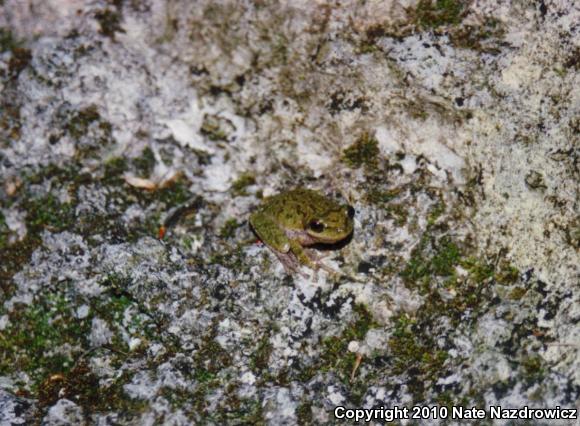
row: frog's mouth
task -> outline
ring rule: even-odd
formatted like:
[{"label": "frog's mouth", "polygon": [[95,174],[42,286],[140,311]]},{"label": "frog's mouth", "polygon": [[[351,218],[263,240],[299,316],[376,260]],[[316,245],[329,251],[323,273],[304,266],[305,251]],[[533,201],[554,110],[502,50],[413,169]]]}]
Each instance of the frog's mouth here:
[{"label": "frog's mouth", "polygon": [[310,231],[307,231],[308,235],[317,243],[332,244],[347,238],[352,234],[353,230],[351,228],[350,232],[346,232],[346,230],[338,229],[333,236],[328,236]]}]

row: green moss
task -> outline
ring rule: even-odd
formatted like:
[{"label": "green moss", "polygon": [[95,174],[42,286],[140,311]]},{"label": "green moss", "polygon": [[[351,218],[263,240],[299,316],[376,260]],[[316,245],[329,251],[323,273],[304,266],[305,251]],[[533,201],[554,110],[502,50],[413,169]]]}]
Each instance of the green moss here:
[{"label": "green moss", "polygon": [[[263,405],[261,400],[257,399],[247,399],[239,400],[236,395],[227,402],[229,407],[234,407],[234,410],[230,411],[225,411],[223,417],[223,423],[226,424],[257,425],[263,425],[267,424],[263,414]],[[234,403],[232,405],[232,399]]]},{"label": "green moss", "polygon": [[[244,248],[246,243],[238,243],[235,247],[219,252],[213,252],[209,258],[207,263],[211,265],[216,264],[222,265],[241,274],[241,273],[249,268],[249,264],[246,260],[246,256]],[[267,268],[268,264],[266,262],[263,267]]]},{"label": "green moss", "polygon": [[106,10],[99,11],[95,13],[95,18],[99,23],[101,28],[100,33],[114,40],[115,38],[115,33],[118,32],[124,33],[125,32],[121,26],[122,16],[120,12],[109,9],[104,9]]},{"label": "green moss", "polygon": [[9,67],[9,74],[14,80],[20,73],[20,72],[26,68],[30,62],[32,58],[32,54],[30,50],[25,48],[16,47],[12,49],[12,57],[11,57],[8,65]]},{"label": "green moss", "polygon": [[387,218],[392,218],[398,227],[404,226],[407,222],[409,213],[408,210],[408,206],[401,204],[389,204],[386,208],[388,213]]},{"label": "green moss", "polygon": [[136,169],[138,175],[143,176],[150,176],[154,169],[156,162],[154,154],[152,150],[148,147],[146,147],[141,154],[141,156],[132,160],[132,162]]},{"label": "green moss", "polygon": [[342,160],[346,165],[352,168],[359,168],[362,166],[371,169],[377,166],[379,153],[378,142],[376,138],[365,132],[357,141],[343,151]]},{"label": "green moss", "polygon": [[[40,244],[43,230],[48,230],[52,232],[60,232],[74,228],[76,221],[73,203],[61,203],[54,194],[50,193],[38,198],[27,198],[28,194],[25,193],[19,207],[26,212],[25,222],[27,229],[27,234],[24,239],[8,244],[9,231],[4,220],[0,220],[0,287],[5,291],[9,292],[11,277],[29,260],[32,253]],[[29,183],[35,180],[30,178]]]},{"label": "green moss", "polygon": [[459,264],[460,256],[460,251],[456,244],[448,237],[444,237],[433,245],[431,250],[428,249],[428,239],[425,235],[421,242],[413,252],[412,256],[404,270],[400,274],[408,284],[414,283],[419,285],[424,291],[428,291],[427,284],[432,276],[439,276],[446,277],[454,275],[455,271],[455,267]]},{"label": "green moss", "polygon": [[527,289],[522,287],[515,287],[509,294],[509,299],[517,301],[523,298],[527,292]]},{"label": "green moss", "polygon": [[386,190],[382,190],[378,188],[368,188],[366,195],[367,199],[370,203],[377,204],[383,204],[393,200],[402,192],[402,188],[394,188]]},{"label": "green moss", "polygon": [[[112,125],[108,122],[103,120],[99,113],[96,105],[91,105],[83,109],[73,112],[70,118],[66,123],[64,130],[75,142],[76,151],[75,156],[78,161],[88,157],[101,159],[103,150],[113,142],[112,129]],[[56,142],[62,136],[58,133],[52,133],[49,139],[51,143]]]},{"label": "green moss", "polygon": [[436,222],[446,210],[446,206],[444,202],[442,201],[438,203],[437,203],[430,211],[427,217],[428,225],[431,226],[435,224]]},{"label": "green moss", "polygon": [[420,333],[416,321],[405,314],[401,314],[395,321],[395,326],[392,337],[389,341],[389,346],[392,356],[392,370],[394,374],[403,374],[412,370],[412,381],[408,383],[415,397],[419,400],[423,399],[423,394],[426,385],[430,382],[432,383],[439,378],[443,370],[443,366],[448,356],[446,352],[435,348],[437,347],[435,343],[431,338]]},{"label": "green moss", "polygon": [[356,355],[348,350],[348,344],[354,340],[363,340],[369,329],[380,326],[374,320],[372,315],[364,305],[360,304],[353,307],[357,318],[354,322],[348,325],[341,335],[325,338],[322,343],[324,348],[323,352],[320,357],[321,362],[317,369],[323,371],[335,371],[343,381],[345,383],[350,383],[350,376],[356,360]]},{"label": "green moss", "polygon": [[[53,164],[49,164],[42,169],[34,173],[28,174],[24,173],[23,176],[24,183],[22,186],[26,188],[27,186],[41,184],[47,181],[49,181],[62,187],[65,184],[74,181],[76,177],[79,177],[79,170],[76,166],[72,165],[68,167],[63,167]],[[24,193],[23,198],[28,196],[30,194]]]},{"label": "green moss", "polygon": [[0,250],[7,246],[8,242],[8,236],[9,238],[10,231],[6,223],[5,218],[2,212],[0,210]]},{"label": "green moss", "polygon": [[36,386],[46,375],[66,372],[73,366],[73,359],[69,349],[60,353],[59,348],[65,345],[75,348],[82,346],[87,347],[85,339],[90,330],[90,318],[79,320],[73,311],[69,300],[58,294],[46,294],[40,299],[36,300],[34,304],[8,313],[10,324],[5,328],[0,336],[0,374],[10,374],[16,371],[22,371],[29,374]]},{"label": "green moss", "polygon": [[124,184],[123,174],[128,170],[128,162],[126,158],[122,157],[116,157],[112,158],[105,162],[104,166],[104,170],[102,182],[105,184],[119,186]]},{"label": "green moss", "polygon": [[160,189],[152,194],[152,198],[158,199],[165,204],[165,208],[168,208],[180,206],[184,204],[192,198],[192,194],[189,190],[189,183],[184,179],[178,179],[166,187]]},{"label": "green moss", "polygon": [[464,7],[464,3],[458,0],[420,0],[415,10],[417,25],[422,28],[435,29],[442,26],[451,25],[458,25],[461,21],[461,17]]},{"label": "green moss", "polygon": [[116,411],[121,412],[125,416],[131,417],[139,414],[148,406],[147,402],[142,400],[129,398],[124,392],[123,387],[132,380],[133,373],[126,370],[112,382],[105,385],[101,384],[98,377],[92,372],[85,362],[80,362],[71,370],[63,374],[52,375],[46,378],[40,385],[37,393],[39,409],[39,417],[43,417],[46,409],[53,405],[58,399],[65,398],[73,401],[82,408],[87,415],[94,413]]},{"label": "green moss", "polygon": [[452,45],[459,48],[470,49],[491,54],[497,54],[500,52],[499,43],[490,43],[489,40],[501,40],[505,33],[505,29],[501,26],[499,21],[493,18],[485,18],[484,22],[479,25],[461,25],[449,33],[450,41]]},{"label": "green moss", "polygon": [[[128,347],[121,335],[137,336],[152,339],[156,336],[150,331],[155,328],[150,318],[140,313],[142,309],[126,292],[127,280],[112,274],[102,283],[111,295],[102,294],[97,298],[87,301],[69,299],[71,283],[59,283],[58,289],[44,294],[31,305],[8,312],[9,324],[0,336],[0,374],[13,374],[15,370],[27,373],[32,378],[32,385],[23,382],[22,386],[38,393],[41,406],[48,405],[58,397],[58,391],[63,392],[67,395],[77,395],[75,401],[80,401],[94,408],[105,404],[114,405],[113,401],[95,397],[95,392],[106,394],[120,392],[121,388],[113,391],[114,384],[110,384],[104,389],[98,386],[98,380],[87,371],[79,372],[79,361],[90,348],[89,337],[95,313],[108,323],[114,334],[110,345],[112,360],[121,363],[128,355]],[[79,320],[76,309],[82,302],[89,305],[88,316]],[[125,323],[126,311],[130,308],[134,309],[129,323]]]},{"label": "green moss", "polygon": [[140,338],[144,340],[155,340],[157,328],[152,314],[137,300],[132,296],[130,286],[133,284],[131,278],[115,274],[111,274],[98,284],[107,290],[103,295],[90,301],[90,309],[109,324],[109,328],[113,331],[113,336],[110,345],[123,353],[129,352],[129,348],[124,337],[128,335],[135,338]]},{"label": "green moss", "polygon": [[98,304],[98,311],[103,314],[103,318],[108,320],[112,323],[118,323],[123,319],[125,312],[129,307],[136,306],[135,301],[126,294],[122,294],[118,295],[114,295],[107,300],[100,300]]},{"label": "green moss", "polygon": [[207,409],[206,398],[213,390],[224,385],[218,378],[218,373],[232,364],[232,358],[229,352],[223,348],[215,339],[218,333],[218,321],[215,321],[208,330],[207,334],[203,336],[198,350],[193,357],[194,364],[193,377],[198,381],[198,385],[192,395],[192,401],[197,412],[201,413],[208,414]]},{"label": "green moss", "polygon": [[458,406],[468,407],[469,406],[475,406],[471,402],[467,396],[461,396],[457,395],[450,391],[444,391],[437,395],[435,400],[439,406],[443,407],[447,407],[451,411],[453,406],[457,407]]},{"label": "green moss", "polygon": [[312,406],[311,402],[307,400],[303,402],[297,407],[295,412],[298,422],[298,424],[303,425],[312,424],[313,419]]},{"label": "green moss", "polygon": [[235,231],[242,225],[238,223],[236,219],[228,219],[224,224],[220,230],[219,235],[223,238],[231,238],[235,235]]},{"label": "green moss", "polygon": [[226,132],[221,128],[220,120],[210,116],[206,116],[202,124],[201,129],[201,133],[206,136],[212,141],[226,141],[228,137]]},{"label": "green moss", "polygon": [[207,396],[214,390],[223,384],[217,379],[215,374],[211,373],[203,368],[195,369],[195,377],[198,381],[198,385],[192,393],[191,398],[193,402],[195,410],[200,413],[209,414],[207,410],[208,408],[206,401]]},{"label": "green moss", "polygon": [[89,127],[93,122],[100,120],[100,116],[97,109],[95,105],[90,106],[81,110],[76,113],[67,124],[65,128],[72,138],[77,140],[86,134]]},{"label": "green moss", "polygon": [[[467,320],[474,323],[491,299],[494,271],[493,265],[471,258],[463,258],[457,246],[449,239],[441,238],[438,242],[424,236],[413,256],[404,273],[405,281],[418,287],[420,292],[425,296],[425,302],[414,318],[404,314],[396,318],[395,327],[389,345],[393,358],[391,372],[408,377],[407,385],[413,394],[415,401],[423,401],[427,392],[433,392],[431,384],[445,373],[444,365],[447,359],[447,352],[440,349],[434,336],[442,337],[440,329],[433,324],[447,323],[452,328],[466,325],[466,312],[470,312]],[[454,402],[450,395],[434,395],[442,403]],[[451,297],[443,299],[440,292],[441,286],[446,287],[450,292]],[[467,275],[458,275],[453,271],[458,264],[467,271]]]},{"label": "green moss", "polygon": [[127,290],[131,283],[131,278],[114,273],[111,273],[104,278],[99,284],[103,287],[106,288],[109,293],[115,295],[121,295],[125,294]]},{"label": "green moss", "polygon": [[419,120],[426,121],[429,117],[429,113],[425,110],[425,106],[417,103],[413,103],[409,105],[409,107],[408,111],[411,117],[417,120]]},{"label": "green moss", "polygon": [[250,173],[243,173],[237,180],[232,183],[231,189],[232,193],[236,196],[243,196],[248,195],[246,188],[256,183],[255,176]]},{"label": "green moss", "polygon": [[132,205],[138,205],[148,212],[144,220],[132,224],[129,234],[123,237],[132,242],[143,235],[158,235],[162,215],[174,207],[182,208],[183,213],[179,213],[175,220],[196,208],[191,202],[192,195],[189,189],[189,182],[185,179],[179,178],[160,188],[149,190],[133,187],[125,182],[124,176],[133,164],[130,165],[128,160],[122,157],[118,157],[110,160],[105,164],[103,176],[101,183],[108,186],[107,196],[114,199],[114,205],[119,206],[117,211],[108,220],[109,225],[115,226],[116,215],[121,214],[121,208],[127,208]]},{"label": "green moss", "polygon": [[458,247],[449,238],[445,237],[439,243],[437,250],[431,261],[432,272],[437,275],[442,276],[450,276],[454,274],[454,269],[460,258],[460,253]]},{"label": "green moss", "polygon": [[200,374],[207,375],[214,375],[223,369],[231,365],[232,363],[232,359],[231,354],[220,345],[215,339],[216,333],[214,332],[205,338],[195,358],[195,362],[199,367],[197,373],[196,372],[198,378]]},{"label": "green moss", "polygon": [[21,43],[14,38],[13,33],[9,30],[4,28],[0,28],[0,53],[14,50],[21,47]]},{"label": "green moss", "polygon": [[494,273],[494,268],[492,264],[484,263],[479,259],[472,257],[470,257],[462,260],[461,265],[464,268],[470,273],[472,279],[477,282],[483,282],[493,277]]},{"label": "green moss", "polygon": [[[23,43],[15,38],[12,32],[8,29],[4,28],[0,28],[0,53],[11,52],[11,55],[8,64],[8,72],[7,76],[15,79],[18,75],[29,63],[32,57],[30,50],[23,47]],[[19,113],[15,112],[6,115],[19,118]],[[10,109],[10,100],[3,107],[3,109]],[[1,117],[4,114],[0,114]]]},{"label": "green moss", "polygon": [[206,383],[214,381],[216,379],[217,375],[208,371],[204,369],[196,369],[195,371],[194,378],[200,383]]},{"label": "green moss", "polygon": [[376,52],[380,52],[379,48],[376,44],[375,40],[369,39],[365,39],[367,40],[362,41],[360,45],[358,46],[357,53],[360,54],[371,54]]},{"label": "green moss", "polygon": [[500,269],[496,272],[494,276],[496,281],[501,284],[506,285],[515,283],[519,279],[520,273],[518,269],[512,265],[506,262],[502,262],[500,265]]},{"label": "green moss", "polygon": [[270,335],[266,334],[261,338],[256,349],[250,357],[250,366],[254,372],[261,375],[263,371],[268,369],[270,356],[272,352],[273,348],[269,340]]},{"label": "green moss", "polygon": [[526,380],[531,383],[534,383],[542,380],[546,373],[543,360],[540,356],[536,355],[532,355],[523,358],[520,362],[522,368],[525,375]]},{"label": "green moss", "polygon": [[44,229],[48,229],[54,232],[60,232],[67,229],[72,228],[75,216],[73,206],[69,203],[61,203],[54,195],[50,193],[41,198],[29,200],[25,203],[27,213],[26,224],[29,232],[38,234]]},{"label": "green moss", "polygon": [[7,298],[14,291],[14,285],[11,280],[14,274],[20,270],[24,264],[28,262],[32,253],[38,246],[41,242],[39,236],[33,236],[29,235],[20,241],[0,247],[0,287]]},{"label": "green moss", "polygon": [[564,78],[567,74],[567,70],[565,69],[560,68],[556,67],[553,67],[552,69],[559,77]]},{"label": "green moss", "polygon": [[315,375],[321,372],[326,372],[333,371],[338,375],[344,384],[349,385],[352,391],[355,387],[356,383],[350,383],[350,376],[356,361],[356,355],[348,350],[348,344],[353,340],[363,340],[368,330],[374,327],[380,327],[374,321],[372,316],[364,305],[355,305],[353,309],[356,314],[356,319],[353,323],[349,324],[341,334],[337,336],[332,336],[324,338],[321,343],[323,350],[317,362],[310,366],[302,369],[298,380],[305,382],[309,380]]}]

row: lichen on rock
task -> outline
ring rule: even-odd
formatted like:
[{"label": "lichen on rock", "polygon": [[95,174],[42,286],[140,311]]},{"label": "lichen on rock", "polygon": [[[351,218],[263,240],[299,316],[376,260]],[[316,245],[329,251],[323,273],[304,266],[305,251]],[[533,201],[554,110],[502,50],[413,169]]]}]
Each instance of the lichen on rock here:
[{"label": "lichen on rock", "polygon": [[[580,395],[578,168],[578,10],[573,1],[541,2],[426,0],[371,2],[309,2],[65,1],[3,0],[0,6],[0,422],[58,424],[102,423],[133,424],[333,424],[335,407],[451,406],[574,407]],[[319,251],[326,264],[338,271],[287,275],[275,256],[256,243],[246,219],[263,198],[297,186],[308,187],[347,201],[356,209],[354,237],[336,250]]]}]

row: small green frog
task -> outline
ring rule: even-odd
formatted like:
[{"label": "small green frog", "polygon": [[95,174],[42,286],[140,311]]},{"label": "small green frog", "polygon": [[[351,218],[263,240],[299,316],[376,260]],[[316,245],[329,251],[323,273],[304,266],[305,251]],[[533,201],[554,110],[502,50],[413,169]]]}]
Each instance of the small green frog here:
[{"label": "small green frog", "polygon": [[268,246],[277,256],[289,274],[297,271],[301,264],[316,269],[322,265],[314,253],[303,248],[319,243],[326,244],[337,243],[347,238],[353,232],[353,220],[355,212],[352,206],[339,204],[313,190],[299,188],[264,199],[262,204],[249,218],[251,226],[262,242]]}]

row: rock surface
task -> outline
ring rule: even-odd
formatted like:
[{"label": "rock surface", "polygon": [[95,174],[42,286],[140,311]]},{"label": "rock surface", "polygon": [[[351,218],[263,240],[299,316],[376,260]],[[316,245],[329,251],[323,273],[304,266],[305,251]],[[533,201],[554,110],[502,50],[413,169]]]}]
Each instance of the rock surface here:
[{"label": "rock surface", "polygon": [[[580,408],[580,240],[578,147],[580,128],[580,7],[572,0],[530,2],[430,0],[311,2],[2,0],[0,8],[0,418],[6,424],[330,424],[336,421],[334,407],[360,408],[429,406],[478,408],[491,408]],[[246,219],[262,198],[296,186],[309,187],[351,203],[357,209],[353,239],[338,249],[321,251],[325,263],[341,274],[304,270],[304,275],[287,276],[275,256],[256,242]],[[464,420],[430,418],[424,422],[461,424]]]}]

